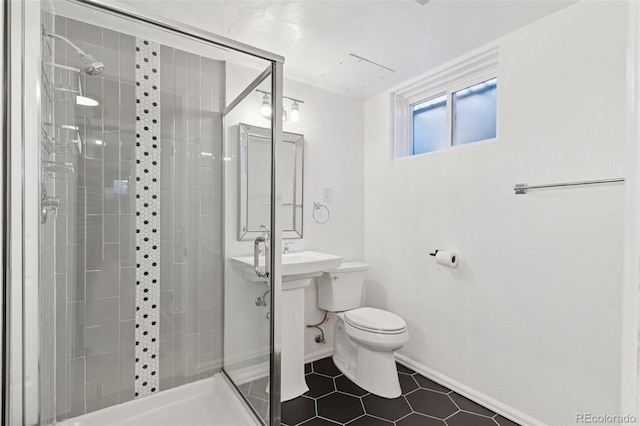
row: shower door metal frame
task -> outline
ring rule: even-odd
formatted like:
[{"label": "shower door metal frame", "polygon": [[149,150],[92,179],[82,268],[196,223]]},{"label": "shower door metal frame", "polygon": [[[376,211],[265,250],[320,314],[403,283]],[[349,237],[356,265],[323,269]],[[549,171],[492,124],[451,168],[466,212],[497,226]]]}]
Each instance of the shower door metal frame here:
[{"label": "shower door metal frame", "polygon": [[283,62],[272,62],[272,105],[271,128],[272,132],[271,177],[271,255],[270,283],[271,287],[270,299],[271,305],[270,328],[270,401],[269,408],[271,425],[277,426],[281,425],[281,376],[282,306],[281,302],[282,286],[282,273],[281,269],[282,261],[282,223],[281,219],[282,203],[282,192],[280,183],[280,174],[276,163],[282,144],[278,143],[283,138],[283,123],[281,119],[284,110],[283,97]]},{"label": "shower door metal frame", "polygon": [[[36,81],[39,81],[40,71],[37,63],[41,60],[39,45],[40,1],[20,0],[3,1],[0,19],[3,23],[2,52],[2,98],[0,124],[4,140],[1,161],[3,199],[1,220],[3,225],[3,288],[0,301],[3,305],[2,320],[3,350],[2,405],[1,424],[32,425],[40,423],[40,406],[38,398],[38,292],[39,276],[33,277],[33,269],[38,270],[39,259],[38,246],[39,231],[38,186],[38,136],[37,127],[40,102]],[[276,118],[282,115],[283,57],[167,18],[140,12],[130,8],[108,4],[100,0],[65,0],[123,18],[150,25],[181,36],[262,59],[271,63],[271,85],[274,103],[271,121],[272,141],[282,140],[282,121]],[[281,315],[281,253],[274,249],[270,262],[271,266],[270,365],[270,425],[280,425]],[[271,221],[271,247],[281,247],[281,222],[279,217],[282,197],[276,163],[278,144],[272,142]],[[29,390],[25,386],[27,379],[31,380]]]},{"label": "shower door metal frame", "polygon": [[10,91],[9,78],[9,50],[7,46],[10,32],[9,7],[9,2],[3,2],[0,6],[0,21],[2,25],[0,32],[0,131],[2,142],[0,149],[0,187],[2,191],[2,200],[0,200],[0,222],[2,226],[0,233],[2,237],[2,246],[0,250],[2,269],[1,273],[2,279],[2,289],[0,293],[0,304],[1,308],[0,325],[1,340],[0,344],[1,356],[0,420],[0,424],[9,424],[8,399],[9,357],[7,341],[8,336],[9,296],[9,248],[8,239],[10,224],[9,220],[8,207],[10,165],[8,161],[10,157],[8,111]]},{"label": "shower door metal frame", "polygon": [[[5,423],[15,425],[31,425],[39,423],[38,378],[39,362],[38,335],[39,205],[39,121],[40,99],[39,85],[40,41],[40,3],[27,0],[5,1],[5,53],[5,107],[3,119],[6,140],[3,167],[6,178],[3,189],[3,201],[7,203],[3,223],[3,238],[6,251],[3,256],[5,311],[3,345],[6,349],[3,370],[3,395]],[[31,401],[32,405],[27,406],[27,401]]]},{"label": "shower door metal frame", "polygon": [[284,57],[280,55],[239,42],[210,32],[197,27],[192,26],[167,18],[158,15],[147,13],[142,13],[133,8],[116,5],[111,4],[103,0],[66,0],[68,2],[92,7],[97,9],[114,15],[155,26],[173,33],[191,38],[220,47],[242,53],[274,63],[284,63]]}]

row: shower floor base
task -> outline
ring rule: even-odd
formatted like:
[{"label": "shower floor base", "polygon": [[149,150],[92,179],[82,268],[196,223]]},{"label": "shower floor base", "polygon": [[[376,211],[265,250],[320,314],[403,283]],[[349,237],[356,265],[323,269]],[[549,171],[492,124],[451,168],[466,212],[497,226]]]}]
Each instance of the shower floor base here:
[{"label": "shower floor base", "polygon": [[147,426],[200,426],[204,425],[219,426],[239,426],[258,425],[253,416],[249,413],[220,373],[210,378],[161,392],[154,395],[114,406],[67,420],[57,424],[59,426],[110,426],[114,425]]}]

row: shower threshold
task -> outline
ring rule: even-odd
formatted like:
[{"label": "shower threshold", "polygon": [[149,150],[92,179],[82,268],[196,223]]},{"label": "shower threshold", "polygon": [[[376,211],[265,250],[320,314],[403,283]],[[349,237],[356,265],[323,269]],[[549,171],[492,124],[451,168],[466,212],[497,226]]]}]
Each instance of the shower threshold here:
[{"label": "shower threshold", "polygon": [[154,395],[127,402],[57,423],[58,426],[110,426],[114,425],[157,426],[200,426],[204,425],[219,426],[246,426],[259,424],[248,411],[219,372],[209,378],[158,393]]}]

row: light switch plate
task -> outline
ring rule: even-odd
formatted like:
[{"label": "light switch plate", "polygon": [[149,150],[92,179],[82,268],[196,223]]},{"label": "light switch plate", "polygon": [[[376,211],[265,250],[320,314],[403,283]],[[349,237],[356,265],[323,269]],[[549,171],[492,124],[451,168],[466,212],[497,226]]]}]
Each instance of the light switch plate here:
[{"label": "light switch plate", "polygon": [[332,202],[333,197],[332,188],[329,186],[324,186],[322,192],[322,201],[325,202]]}]

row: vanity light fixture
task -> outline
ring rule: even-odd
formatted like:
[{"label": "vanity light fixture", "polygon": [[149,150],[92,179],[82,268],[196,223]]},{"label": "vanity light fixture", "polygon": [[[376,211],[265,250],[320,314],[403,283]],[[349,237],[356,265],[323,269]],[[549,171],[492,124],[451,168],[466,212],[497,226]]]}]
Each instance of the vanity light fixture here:
[{"label": "vanity light fixture", "polygon": [[271,105],[270,96],[268,93],[264,93],[264,95],[262,101],[261,114],[265,117],[270,117],[271,115],[272,110]]},{"label": "vanity light fixture", "polygon": [[[283,104],[283,116],[282,118],[284,122],[285,121],[290,118],[293,123],[299,121],[300,114],[299,109],[299,104],[304,103],[304,101],[299,99],[283,96],[283,102],[284,104],[284,100],[288,100],[292,102],[290,113],[288,113]],[[262,101],[261,114],[266,118],[270,118],[272,111],[271,105],[270,92],[265,91],[260,89],[256,89],[256,92],[263,94]]]},{"label": "vanity light fixture", "polygon": [[299,105],[297,101],[294,101],[291,108],[291,115],[290,113],[291,121],[293,122],[297,122],[299,119]]}]

